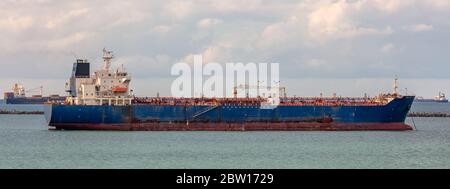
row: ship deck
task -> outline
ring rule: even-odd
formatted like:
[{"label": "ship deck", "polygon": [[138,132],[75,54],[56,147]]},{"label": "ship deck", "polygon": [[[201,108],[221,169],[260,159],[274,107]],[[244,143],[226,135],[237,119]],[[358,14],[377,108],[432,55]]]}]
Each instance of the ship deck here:
[{"label": "ship deck", "polygon": [[[263,98],[190,98],[152,97],[139,97],[133,99],[133,104],[142,105],[172,105],[195,106],[207,106],[228,105],[251,106],[258,106],[267,101]],[[286,97],[284,98],[280,98],[280,104],[278,105],[285,106],[382,106],[387,104],[390,101],[386,99],[371,98],[337,97]]]}]

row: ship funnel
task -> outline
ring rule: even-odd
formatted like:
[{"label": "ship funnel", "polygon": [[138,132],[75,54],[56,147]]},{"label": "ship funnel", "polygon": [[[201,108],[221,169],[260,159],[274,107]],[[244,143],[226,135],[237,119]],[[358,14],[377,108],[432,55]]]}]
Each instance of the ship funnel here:
[{"label": "ship funnel", "polygon": [[73,63],[73,67],[72,74],[69,81],[68,85],[68,89],[65,91],[70,93],[70,96],[76,96],[77,86],[77,81],[81,79],[85,79],[90,77],[90,64],[87,60],[77,59],[75,63]]}]

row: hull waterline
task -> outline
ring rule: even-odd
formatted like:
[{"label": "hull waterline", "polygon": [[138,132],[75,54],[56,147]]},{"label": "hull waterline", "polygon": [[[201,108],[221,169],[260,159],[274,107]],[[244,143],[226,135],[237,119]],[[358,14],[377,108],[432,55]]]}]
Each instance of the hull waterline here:
[{"label": "hull waterline", "polygon": [[211,123],[144,123],[136,124],[54,124],[53,127],[57,130],[99,130],[122,131],[406,131],[413,130],[412,126],[402,123],[249,123],[241,124]]}]

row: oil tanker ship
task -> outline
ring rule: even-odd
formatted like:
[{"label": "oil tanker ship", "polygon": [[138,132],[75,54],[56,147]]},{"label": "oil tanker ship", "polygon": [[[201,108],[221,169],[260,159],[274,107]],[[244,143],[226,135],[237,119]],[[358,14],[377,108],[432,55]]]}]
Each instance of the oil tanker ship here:
[{"label": "oil tanker ship", "polygon": [[393,131],[412,130],[411,126],[405,124],[406,117],[414,100],[414,96],[402,96],[396,92],[396,84],[392,94],[382,94],[373,98],[311,97],[281,97],[278,105],[273,108],[264,108],[271,103],[268,98],[261,97],[253,98],[188,98],[154,97],[140,98],[130,95],[129,85],[131,80],[130,75],[122,68],[111,72],[110,67],[112,56],[111,52],[104,50],[104,65],[103,69],[90,74],[90,63],[86,60],[77,60],[74,65],[67,91],[71,94],[64,103],[50,103],[45,105],[45,116],[51,129],[64,130],[115,130],[130,131],[134,130],[143,131],[297,131],[339,131],[362,130],[384,130]]},{"label": "oil tanker ship", "polygon": [[[47,102],[64,102],[66,98],[66,97],[61,96],[57,95],[43,96],[42,93],[42,87],[37,88],[33,89],[27,91],[22,85],[16,83],[12,88],[13,92],[8,92],[4,93],[4,100],[6,104],[43,104]],[[39,95],[33,95],[30,97],[26,97],[26,92],[33,91],[37,89],[41,90]]]}]

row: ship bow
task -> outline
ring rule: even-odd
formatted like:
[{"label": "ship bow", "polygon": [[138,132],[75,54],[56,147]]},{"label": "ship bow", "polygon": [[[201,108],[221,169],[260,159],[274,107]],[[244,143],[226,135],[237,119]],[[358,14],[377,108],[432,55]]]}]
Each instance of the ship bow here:
[{"label": "ship bow", "polygon": [[52,122],[52,112],[54,105],[50,104],[45,104],[44,107],[44,115],[47,122],[47,126],[48,125],[50,126]]}]

